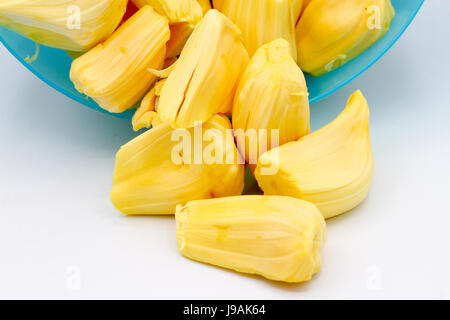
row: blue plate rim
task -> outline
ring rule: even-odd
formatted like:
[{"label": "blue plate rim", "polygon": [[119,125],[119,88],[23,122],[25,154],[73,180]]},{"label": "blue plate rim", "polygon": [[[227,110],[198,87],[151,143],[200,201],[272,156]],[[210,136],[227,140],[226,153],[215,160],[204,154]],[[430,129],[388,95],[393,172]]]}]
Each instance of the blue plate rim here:
[{"label": "blue plate rim", "polygon": [[[414,11],[409,20],[405,23],[401,29],[382,51],[375,57],[364,67],[361,70],[330,90],[324,92],[310,100],[311,105],[320,101],[330,96],[353,81],[364,73],[370,68],[387,53],[405,32],[417,15],[423,5],[425,0],[421,0],[417,7]],[[36,70],[31,64],[26,62],[23,58],[16,54],[15,52],[0,35],[0,41],[11,54],[24,66],[38,78],[53,89],[65,95],[75,101],[85,106],[99,111],[103,113],[124,119],[129,120],[129,115],[122,113],[111,113],[101,108],[92,106],[86,104],[86,100],[79,97],[73,94],[69,91],[55,83],[49,80]]]},{"label": "blue plate rim", "polygon": [[88,108],[96,110],[101,112],[105,114],[112,115],[122,119],[129,120],[129,116],[124,113],[111,113],[101,108],[87,105],[85,100],[75,95],[69,91],[50,80],[44,76],[38,71],[31,64],[27,62],[14,51],[4,39],[0,35],[0,41],[10,53],[13,57],[17,59],[20,63],[39,79],[52,88],[58,92],[62,93],[62,94]]}]

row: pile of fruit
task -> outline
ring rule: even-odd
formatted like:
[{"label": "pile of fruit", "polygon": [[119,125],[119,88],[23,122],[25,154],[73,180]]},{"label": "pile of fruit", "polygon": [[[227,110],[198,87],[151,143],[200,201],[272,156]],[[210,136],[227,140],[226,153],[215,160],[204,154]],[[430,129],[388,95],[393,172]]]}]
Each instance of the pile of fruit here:
[{"label": "pile of fruit", "polygon": [[[132,123],[134,130],[150,129],[122,147],[117,155],[111,197],[114,204],[121,212],[132,215],[156,215],[175,214],[179,250],[185,256],[195,260],[247,273],[258,274],[272,280],[298,282],[309,280],[321,267],[321,254],[326,238],[326,219],[346,212],[358,206],[368,195],[374,170],[374,164],[370,141],[368,104],[359,90],[351,96],[344,111],[331,123],[311,134],[308,90],[303,72],[318,77],[346,63],[368,48],[384,35],[395,15],[390,0],[213,0],[7,0],[0,3],[0,24],[45,45],[76,52],[69,75],[76,89],[95,100],[103,108],[116,114],[137,107]],[[249,191],[252,178],[261,189]]]}]

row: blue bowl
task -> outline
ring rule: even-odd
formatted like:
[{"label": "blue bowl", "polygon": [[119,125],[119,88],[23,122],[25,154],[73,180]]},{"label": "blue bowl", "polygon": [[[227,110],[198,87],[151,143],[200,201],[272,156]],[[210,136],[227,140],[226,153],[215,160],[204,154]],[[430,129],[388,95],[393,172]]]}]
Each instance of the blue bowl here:
[{"label": "blue bowl", "polygon": [[[386,53],[399,38],[411,23],[425,0],[391,0],[396,12],[396,16],[391,25],[390,29],[383,38],[359,56],[341,67],[325,75],[318,77],[307,77],[307,81],[311,104],[325,98],[350,82],[365,71]],[[41,46],[38,59],[31,63],[25,61],[26,57],[32,57],[36,49],[34,42],[4,28],[0,26],[0,40],[4,45],[19,61],[44,82],[69,97],[91,108],[107,113],[109,113],[102,109],[91,99],[76,91],[69,78],[70,67],[72,60],[64,51],[43,46]],[[134,111],[130,110],[123,113],[111,115],[130,120]]]}]

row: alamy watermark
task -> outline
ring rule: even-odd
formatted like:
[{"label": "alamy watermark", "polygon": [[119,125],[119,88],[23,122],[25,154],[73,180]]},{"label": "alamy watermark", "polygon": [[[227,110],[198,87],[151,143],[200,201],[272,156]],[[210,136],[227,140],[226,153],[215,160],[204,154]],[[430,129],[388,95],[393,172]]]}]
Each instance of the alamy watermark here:
[{"label": "alamy watermark", "polygon": [[[173,131],[171,138],[172,142],[178,142],[171,150],[171,159],[174,164],[179,165],[223,165],[246,164],[245,158],[249,159],[248,164],[254,165],[261,164],[260,175],[273,175],[277,173],[279,168],[278,156],[279,134],[279,129],[274,129],[270,130],[264,129],[258,129],[239,130],[228,129],[222,130],[214,128],[204,130],[202,125],[197,124],[192,130],[184,129],[177,129]],[[270,161],[264,162],[265,158],[258,157],[258,154],[271,149]],[[236,145],[241,146],[236,153]]]},{"label": "alamy watermark", "polygon": [[66,21],[66,27],[70,30],[77,30],[81,29],[81,10],[79,6],[75,5],[71,5],[67,7],[67,14],[69,15]]},{"label": "alamy watermark", "polygon": [[382,290],[382,272],[380,267],[375,265],[373,265],[366,268],[366,274],[367,276],[366,281],[366,285],[367,289],[373,291],[377,291]]},{"label": "alamy watermark", "polygon": [[368,16],[366,24],[369,30],[380,29],[382,28],[381,19],[381,8],[377,5],[371,5],[366,8]]},{"label": "alamy watermark", "polygon": [[73,265],[66,268],[66,288],[71,291],[77,291],[81,289],[81,284],[82,286],[81,279],[81,269],[79,266]]}]

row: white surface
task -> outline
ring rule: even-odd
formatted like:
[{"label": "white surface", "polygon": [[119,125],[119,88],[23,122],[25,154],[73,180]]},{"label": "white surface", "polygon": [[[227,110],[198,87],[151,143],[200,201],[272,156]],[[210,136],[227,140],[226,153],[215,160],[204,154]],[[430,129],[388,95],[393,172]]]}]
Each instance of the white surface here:
[{"label": "white surface", "polygon": [[329,239],[324,254],[323,270],[310,283],[292,286],[282,285],[204,265],[183,258],[177,253],[174,219],[157,217],[132,218],[124,216],[115,210],[109,200],[109,194],[115,154],[119,147],[134,136],[127,121],[116,119],[80,105],[48,87],[19,64],[4,48],[0,48],[0,286],[0,298],[131,298],[238,299],[242,298],[289,299],[326,298],[450,298],[450,208],[449,204],[450,156],[449,58],[450,2],[446,0],[428,0],[412,26],[389,53],[369,71],[335,95],[312,107],[312,122],[315,129],[333,119],[342,109],[348,96],[359,87],[366,96],[372,109],[371,127],[376,169],[372,192],[366,202],[356,210],[328,222]]}]

